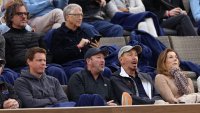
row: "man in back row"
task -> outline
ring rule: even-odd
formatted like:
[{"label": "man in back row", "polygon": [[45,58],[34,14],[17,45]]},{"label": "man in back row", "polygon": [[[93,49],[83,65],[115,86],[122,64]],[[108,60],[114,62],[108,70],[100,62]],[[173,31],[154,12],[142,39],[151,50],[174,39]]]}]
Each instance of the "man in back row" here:
[{"label": "man in back row", "polygon": [[[29,14],[25,5],[23,2],[13,2],[6,10],[5,16],[5,20],[8,27],[10,27],[10,30],[4,34],[3,35],[5,39],[6,45],[5,50],[6,62],[7,62],[6,66],[16,71],[20,72],[20,70],[26,66],[25,55],[26,52],[28,48],[35,47],[39,47],[46,48],[46,47],[43,40],[43,35],[37,33],[31,32],[26,30],[25,27],[27,24]],[[46,70],[50,73],[49,74],[59,79],[60,83],[65,84],[67,83],[67,80],[66,75],[62,68],[59,66],[52,65],[48,65]],[[52,60],[48,60],[49,61],[48,63],[52,62],[50,61]],[[48,57],[48,59],[52,58],[50,57]]]}]

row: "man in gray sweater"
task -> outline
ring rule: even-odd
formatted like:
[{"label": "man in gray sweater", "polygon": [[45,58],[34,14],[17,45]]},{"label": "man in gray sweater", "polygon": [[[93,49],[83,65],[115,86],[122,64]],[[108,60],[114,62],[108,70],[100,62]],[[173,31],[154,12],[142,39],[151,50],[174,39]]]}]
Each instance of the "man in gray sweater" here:
[{"label": "man in gray sweater", "polygon": [[73,106],[73,102],[70,106],[68,100],[68,99],[61,86],[59,82],[56,78],[49,76],[48,77],[45,73],[46,63],[46,50],[42,48],[38,47],[33,47],[28,50],[26,54],[26,61],[29,67],[28,70],[23,70],[20,77],[15,81],[14,87],[18,95],[22,102],[23,107],[35,108],[36,107],[51,107],[59,104],[60,103],[67,103],[67,106],[66,104],[64,105],[62,104],[63,107],[72,106]]}]

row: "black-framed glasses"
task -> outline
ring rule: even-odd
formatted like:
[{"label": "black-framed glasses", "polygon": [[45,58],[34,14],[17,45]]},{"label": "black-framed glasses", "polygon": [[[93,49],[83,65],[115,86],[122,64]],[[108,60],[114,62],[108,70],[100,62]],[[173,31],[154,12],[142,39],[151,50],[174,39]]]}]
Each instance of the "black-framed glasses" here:
[{"label": "black-framed glasses", "polygon": [[83,14],[69,14],[67,15],[72,15],[76,17],[83,17]]},{"label": "black-framed glasses", "polygon": [[29,12],[16,12],[15,15],[20,16],[24,16],[22,15],[28,16],[29,14]]}]

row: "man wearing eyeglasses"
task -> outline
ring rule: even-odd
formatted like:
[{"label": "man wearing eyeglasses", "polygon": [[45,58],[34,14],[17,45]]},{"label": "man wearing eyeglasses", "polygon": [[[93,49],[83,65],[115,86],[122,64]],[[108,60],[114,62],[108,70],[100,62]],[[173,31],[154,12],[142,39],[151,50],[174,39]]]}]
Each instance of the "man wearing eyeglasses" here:
[{"label": "man wearing eyeglasses", "polygon": [[[43,39],[43,35],[37,33],[31,32],[26,30],[25,27],[27,25],[28,17],[28,13],[26,8],[23,2],[14,2],[13,4],[6,9],[5,18],[5,19],[7,26],[11,28],[9,31],[4,34],[3,35],[5,39],[6,43],[5,52],[5,56],[7,63],[7,67],[12,69],[16,71],[16,72],[20,72],[26,65],[25,56],[26,50],[33,47],[37,47],[46,48]],[[47,68],[46,69],[47,72],[49,72],[48,74],[58,78],[61,84],[67,84],[67,80],[66,75],[64,71],[60,65],[54,65],[48,64]],[[48,63],[51,61],[50,57],[48,55]]]},{"label": "man wearing eyeglasses", "polygon": [[51,44],[51,49],[50,49],[53,54],[53,62],[60,64],[62,64],[70,61],[79,59],[83,59],[84,54],[87,50],[89,48],[94,47],[98,47],[99,45],[99,44],[98,40],[91,41],[91,40],[88,34],[80,27],[82,23],[83,15],[82,8],[77,4],[69,4],[69,5],[65,7],[63,11],[64,13],[65,21],[61,26],[61,27],[53,31],[52,35]]},{"label": "man wearing eyeglasses", "polygon": [[69,3],[74,3],[78,4],[82,7],[84,14],[83,20],[87,23],[93,25],[95,28],[102,36],[107,37],[116,37],[123,36],[123,30],[122,26],[115,24],[113,24],[108,21],[106,21],[104,17],[106,16],[105,11],[106,4],[111,0],[69,0]]}]

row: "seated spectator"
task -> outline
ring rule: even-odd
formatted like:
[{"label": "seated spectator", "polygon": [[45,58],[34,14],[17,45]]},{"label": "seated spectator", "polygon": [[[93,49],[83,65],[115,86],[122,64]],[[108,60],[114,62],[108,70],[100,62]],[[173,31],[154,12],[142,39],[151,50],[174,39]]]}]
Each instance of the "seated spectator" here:
[{"label": "seated spectator", "polygon": [[51,107],[60,103],[60,105],[64,105],[61,107],[73,106],[76,104],[74,103],[68,103],[68,99],[58,80],[56,78],[49,76],[47,76],[45,72],[46,64],[46,50],[38,47],[34,47],[29,49],[28,50],[26,53],[26,61],[28,65],[28,70],[23,70],[21,75],[15,82],[14,87],[18,95],[22,102],[23,107],[27,108],[44,107]]},{"label": "seated spectator", "polygon": [[163,35],[163,33],[159,25],[159,22],[156,16],[156,15],[153,14],[145,11],[145,8],[141,0],[124,0],[126,1],[120,0],[111,0],[108,4],[107,9],[107,13],[108,11],[112,19],[111,20],[112,23],[119,24],[126,30],[131,31],[136,29],[143,30],[155,37],[158,37],[158,35]]},{"label": "seated spectator", "polygon": [[81,95],[86,94],[97,94],[101,96],[105,101],[105,105],[113,106],[116,105],[113,100],[114,98],[111,85],[109,80],[102,75],[102,73],[105,67],[105,56],[109,53],[106,51],[102,50],[98,48],[90,48],[86,53],[84,57],[86,64],[86,68],[72,75],[69,81],[68,88],[68,94],[69,100],[76,101],[78,101]]},{"label": "seated spectator", "polygon": [[189,0],[191,10],[193,17],[197,23],[198,25],[198,30],[197,31],[199,36],[200,34],[200,5],[199,0]]},{"label": "seated spectator", "polygon": [[[35,47],[40,47],[45,48],[45,45],[43,39],[43,35],[37,33],[31,32],[26,30],[25,27],[27,25],[28,17],[28,13],[24,4],[22,3],[20,3],[14,2],[12,5],[7,8],[5,15],[5,19],[6,23],[10,28],[10,30],[3,35],[5,39],[6,42],[5,53],[7,63],[6,66],[10,68],[16,70],[14,71],[20,72],[20,70],[26,66],[25,55],[26,52],[28,48]],[[65,73],[61,66],[56,65],[50,65],[50,63],[47,67],[47,72],[49,72],[49,74],[57,78],[58,78],[61,83],[62,84],[66,84],[67,82],[66,74]],[[47,61],[51,62],[50,60]],[[49,59],[51,58],[49,57],[48,57]]]},{"label": "seated spectator", "polygon": [[32,26],[35,30],[35,32],[46,32],[51,29],[60,27],[61,23],[65,21],[64,20],[63,13],[61,9],[57,8],[53,5],[54,0],[33,0],[35,1],[29,0],[23,0],[24,2],[27,6],[28,10],[30,14],[30,18],[29,22],[30,26]]},{"label": "seated spectator", "polygon": [[146,104],[156,104],[160,103],[161,104],[165,104],[165,103],[161,98],[160,96],[156,91],[154,87],[154,84],[152,79],[151,76],[146,73],[139,72],[139,71],[137,68],[138,60],[138,56],[142,51],[142,50],[141,46],[138,45],[134,46],[126,45],[128,46],[123,46],[120,50],[118,54],[118,58],[121,65],[121,68],[117,71],[114,74],[111,78],[111,83],[114,90],[114,93],[117,99],[117,102],[120,103],[123,101],[121,99],[123,92],[126,92],[131,95],[133,101],[132,102],[133,105]]},{"label": "seated spectator", "polygon": [[[18,98],[14,89],[13,86],[9,85],[11,84],[5,83],[7,82],[0,81],[0,90],[1,88],[0,93],[0,108],[3,109],[16,109],[20,107],[21,107],[21,102]],[[4,68],[5,62],[5,60],[1,58],[0,59],[0,76],[3,76],[1,75]]]},{"label": "seated spectator", "polygon": [[74,3],[79,4],[82,8],[84,13],[83,17],[83,21],[91,25],[104,37],[116,37],[123,36],[123,29],[120,25],[114,24],[111,23],[105,20],[104,19],[105,14],[104,11],[106,5],[109,0],[69,0],[69,3]]},{"label": "seated spectator", "polygon": [[98,41],[92,42],[91,39],[87,33],[83,31],[84,30],[80,27],[82,23],[83,14],[82,9],[79,5],[75,4],[70,4],[64,8],[63,13],[64,11],[65,22],[63,23],[62,24],[60,28],[56,29],[52,32],[51,47],[51,49],[50,49],[53,55],[53,62],[61,64],[63,64],[69,61],[80,59],[83,59],[83,57],[88,48],[93,47],[98,47],[99,45]]},{"label": "seated spectator", "polygon": [[191,21],[189,17],[188,15],[187,17],[187,13],[184,9],[183,5],[182,0],[175,0],[177,1],[171,0],[143,0],[143,2],[147,11],[150,11],[154,13],[158,16],[160,23],[160,24],[163,28],[167,28],[172,29],[177,31],[177,35],[180,36],[196,36],[197,34]]},{"label": "seated spectator", "polygon": [[[4,18],[4,14],[6,10],[6,8],[13,4],[13,2],[23,2],[20,0],[2,0],[1,7],[1,11],[2,13],[0,17],[0,33],[1,35],[8,31],[9,31],[10,28],[6,25]],[[26,30],[30,31],[34,30],[27,24],[25,28]]]},{"label": "seated spectator", "polygon": [[194,91],[193,83],[191,79],[186,77],[186,75],[181,70],[179,66],[180,64],[180,60],[178,55],[174,50],[170,49],[166,49],[159,55],[157,63],[157,73],[158,73],[155,78],[155,86],[158,91],[164,100],[172,104],[177,103],[183,103],[181,102],[188,103],[198,103],[199,101],[199,94],[195,94]]}]

